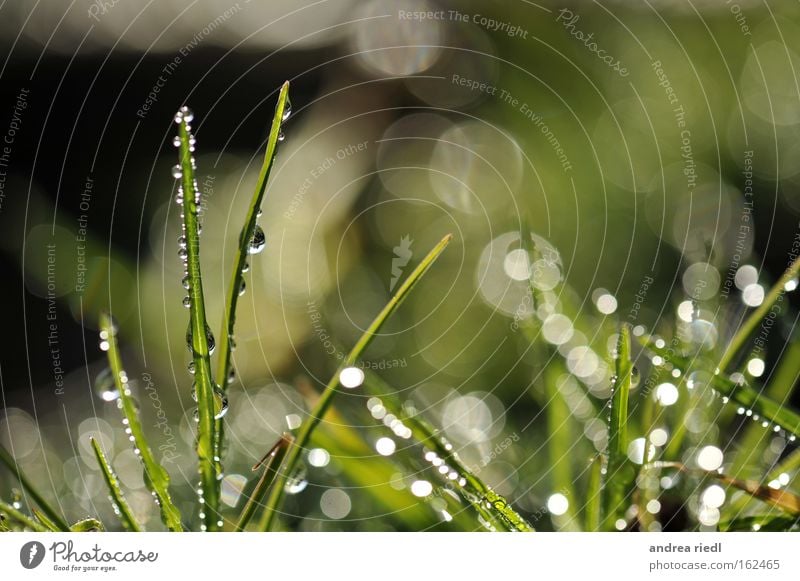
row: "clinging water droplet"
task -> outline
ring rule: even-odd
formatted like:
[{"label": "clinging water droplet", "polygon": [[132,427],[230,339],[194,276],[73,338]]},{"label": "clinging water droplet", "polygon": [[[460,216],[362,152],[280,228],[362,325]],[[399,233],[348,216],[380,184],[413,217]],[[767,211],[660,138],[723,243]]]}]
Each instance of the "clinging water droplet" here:
[{"label": "clinging water droplet", "polygon": [[180,137],[176,135],[173,139],[172,144],[175,148],[180,147],[181,142]]},{"label": "clinging water droplet", "polygon": [[277,138],[278,142],[283,142],[285,139],[285,133],[284,135],[283,131],[280,131]]},{"label": "clinging water droplet", "polygon": [[192,110],[186,106],[182,106],[184,107],[181,107],[180,112],[184,120],[188,123],[189,123],[194,120],[194,115]]},{"label": "clinging water droplet", "polygon": [[[216,346],[215,339],[211,330],[208,324],[206,324],[205,329],[209,355],[213,353]],[[193,336],[191,327],[191,323],[187,329],[185,340],[186,339],[187,347],[191,353],[193,350]]]},{"label": "clinging water droplet", "polygon": [[228,399],[226,395],[219,387],[215,387],[214,391],[215,413],[215,419],[219,419],[223,418],[226,414],[229,408]]},{"label": "clinging water droplet", "polygon": [[244,280],[242,280],[240,284],[239,293],[238,292],[239,296],[240,296],[244,295],[246,290],[246,284]]},{"label": "clinging water droplet", "polygon": [[182,299],[182,303],[184,307],[188,309],[189,308],[191,307],[191,298],[187,295]]},{"label": "clinging water droplet", "polygon": [[171,174],[174,179],[178,179],[182,178],[183,174],[181,166],[178,163],[171,168]]},{"label": "clinging water droplet", "polygon": [[291,101],[288,96],[285,102],[284,110],[282,116],[282,122],[286,122],[290,117],[292,113],[292,105]]},{"label": "clinging water droplet", "polygon": [[107,402],[118,400],[120,394],[116,387],[113,374],[110,368],[104,368],[96,377],[94,384],[95,393],[102,399]]},{"label": "clinging water droplet", "polygon": [[307,470],[305,464],[299,464],[294,470],[287,480],[285,486],[286,493],[291,494],[297,494],[303,491],[307,487],[308,483],[306,478]]},{"label": "clinging water droplet", "polygon": [[253,254],[258,254],[263,251],[263,250],[266,245],[266,238],[263,229],[258,225],[256,225],[250,243],[248,247],[248,253],[252,255]]}]

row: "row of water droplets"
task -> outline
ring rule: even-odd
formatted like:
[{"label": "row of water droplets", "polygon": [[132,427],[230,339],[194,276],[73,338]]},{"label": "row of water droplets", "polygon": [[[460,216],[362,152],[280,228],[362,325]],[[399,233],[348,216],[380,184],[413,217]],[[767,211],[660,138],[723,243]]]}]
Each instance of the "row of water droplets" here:
[{"label": "row of water droplets", "polygon": [[[117,387],[116,379],[111,368],[107,367],[97,375],[94,385],[95,390],[105,402],[115,401],[117,406],[122,412],[122,423],[125,435],[130,442],[135,456],[141,460],[141,451],[137,443],[124,409],[123,395],[132,405],[136,414],[140,413],[140,406],[132,391],[132,382],[124,369],[119,371],[119,384],[122,389],[122,395]],[[101,329],[99,333],[99,348],[105,352],[109,351],[112,339],[116,337],[118,327],[115,321],[109,317],[109,324],[108,329]],[[145,482],[157,506],[161,507],[161,503],[155,490],[150,483],[150,478],[146,475]],[[169,475],[160,465],[154,469],[160,469],[159,478],[165,482],[169,482]],[[120,516],[121,512],[113,497],[109,496],[115,514]]]}]

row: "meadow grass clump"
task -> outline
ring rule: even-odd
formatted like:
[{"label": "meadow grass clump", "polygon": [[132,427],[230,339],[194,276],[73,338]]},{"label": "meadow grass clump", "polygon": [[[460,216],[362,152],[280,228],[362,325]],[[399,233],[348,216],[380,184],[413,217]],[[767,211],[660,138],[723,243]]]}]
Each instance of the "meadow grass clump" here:
[{"label": "meadow grass clump", "polygon": [[[177,163],[172,169],[182,223],[178,246],[189,317],[185,343],[191,354],[192,396],[197,403],[195,438],[197,470],[196,511],[182,514],[173,498],[174,482],[152,452],[120,353],[116,325],[110,312],[100,320],[100,349],[105,352],[125,433],[141,465],[144,482],[160,512],[161,523],[169,531],[269,531],[288,527],[281,517],[283,504],[312,445],[348,447],[355,455],[364,451],[363,437],[338,414],[334,401],[343,390],[359,390],[396,434],[419,450],[418,464],[404,469],[435,468],[436,479],[416,481],[409,490],[423,502],[435,496],[439,517],[456,529],[530,532],[549,513],[552,528],[567,530],[660,530],[670,524],[661,507],[677,504],[684,530],[716,528],[723,530],[796,530],[800,516],[800,500],[789,484],[800,468],[797,438],[800,434],[800,415],[785,405],[800,371],[796,357],[784,358],[767,385],[740,371],[753,333],[797,277],[800,262],[796,261],[724,344],[710,343],[679,321],[667,318],[661,327],[649,331],[608,320],[600,330],[609,330],[614,346],[607,362],[612,371],[607,396],[589,395],[576,382],[569,393],[564,387],[568,358],[542,330],[555,308],[551,292],[541,290],[534,267],[529,270],[529,297],[534,308],[518,322],[525,354],[538,365],[531,389],[541,388],[547,440],[541,448],[553,492],[545,510],[520,509],[485,482],[435,424],[418,411],[383,377],[359,366],[368,346],[449,246],[453,236],[446,234],[414,268],[346,354],[321,392],[303,394],[312,409],[297,429],[263,445],[242,507],[225,507],[220,497],[226,451],[225,432],[239,296],[243,295],[249,259],[265,250],[265,234],[258,222],[274,162],[291,110],[288,81],[280,88],[258,180],[242,223],[225,294],[224,310],[216,338],[208,319],[201,267],[200,195],[196,184],[196,140],[192,132],[193,113],[185,106],[175,114]],[[93,516],[70,523],[38,490],[7,451],[0,446],[0,461],[19,482],[28,510],[19,499],[0,499],[0,529],[37,531],[144,530],[126,498],[124,487],[99,439],[91,439],[92,450],[119,523],[102,523]],[[574,437],[576,394],[589,405],[591,422],[603,424],[605,433],[588,452]],[[705,441],[691,427],[700,415],[719,434],[733,430],[736,447]],[[551,249],[542,248],[523,224],[520,244],[531,265],[550,260]],[[768,437],[781,439],[782,449],[767,467],[762,458]],[[356,471],[348,475],[378,504],[386,500]],[[559,309],[571,309],[576,327],[595,324],[580,320],[566,293],[560,293]],[[594,333],[600,342],[608,342],[609,333]],[[722,463],[723,449],[730,460]]]}]

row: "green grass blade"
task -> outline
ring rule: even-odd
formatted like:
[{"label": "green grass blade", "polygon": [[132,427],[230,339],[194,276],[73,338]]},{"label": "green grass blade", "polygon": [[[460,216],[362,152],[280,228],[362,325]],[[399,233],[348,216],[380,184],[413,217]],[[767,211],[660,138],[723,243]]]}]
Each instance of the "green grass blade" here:
[{"label": "green grass blade", "polygon": [[[252,239],[279,143],[283,125],[291,111],[289,96],[289,83],[287,80],[280,89],[266,148],[256,187],[251,200],[239,238],[227,293],[221,331],[219,337],[219,350],[216,383],[223,392],[227,392],[228,380],[231,369],[231,356],[237,306],[244,280],[245,265],[248,259],[250,243]],[[224,440],[224,423],[222,419],[217,419],[215,429],[215,455],[220,458]]]},{"label": "green grass blade", "polygon": [[129,387],[126,373],[123,368],[116,337],[116,327],[107,313],[102,313],[100,323],[101,348],[106,351],[108,360],[119,396],[118,403],[133,441],[134,446],[143,465],[147,485],[157,498],[161,513],[161,519],[170,531],[179,531],[183,530],[179,511],[172,501],[169,491],[169,476],[167,472],[156,460],[143,432],[136,405]]},{"label": "green grass blade", "polygon": [[69,532],[70,528],[62,528],[56,523],[52,521],[39,509],[34,507],[32,510],[32,512],[36,520],[38,520],[48,531],[55,532]]},{"label": "green grass blade", "polygon": [[505,531],[533,532],[533,527],[520,515],[516,512],[505,498],[494,491],[463,464],[451,445],[440,436],[438,431],[418,415],[408,413],[392,394],[396,392],[375,374],[368,373],[364,385],[371,394],[379,398],[388,411],[403,422],[411,431],[412,437],[429,448],[459,475],[454,482],[458,483],[463,479],[464,496],[482,516],[492,522],[499,523]]},{"label": "green grass blade", "polygon": [[591,532],[599,531],[601,526],[602,494],[602,477],[603,459],[601,455],[597,455],[593,460],[590,468],[585,510],[585,530]]},{"label": "green grass blade", "polygon": [[278,441],[270,450],[265,457],[254,466],[253,471],[263,467],[262,475],[259,479],[242,512],[236,526],[235,531],[238,532],[244,531],[252,518],[258,506],[261,506],[261,501],[264,497],[277,476],[280,467],[287,452],[293,441],[293,437],[289,434],[284,433]]},{"label": "green grass blade", "polygon": [[725,532],[750,532],[754,531],[767,532],[785,532],[795,530],[800,524],[800,518],[783,515],[757,515],[753,516],[741,517],[725,521],[720,521],[719,526],[719,530]]},{"label": "green grass blade", "polygon": [[22,487],[46,516],[51,521],[61,530],[69,530],[69,526],[64,518],[50,505],[30,482],[21,470],[16,462],[4,447],[0,445],[0,462],[6,466],[15,476]]},{"label": "green grass blade", "polygon": [[547,396],[546,410],[548,431],[548,452],[550,459],[550,469],[552,480],[551,486],[553,491],[560,491],[568,500],[568,510],[558,521],[563,524],[574,527],[574,522],[576,501],[573,484],[572,465],[572,456],[564,453],[573,446],[575,426],[572,425],[572,419],[569,406],[559,386],[560,366],[551,363],[545,370],[545,388]]},{"label": "green grass blade", "polygon": [[132,532],[141,532],[143,529],[134,516],[120,487],[118,478],[113,470],[95,438],[90,438],[92,447],[110,493],[111,499],[114,504],[116,512],[125,529]]},{"label": "green grass blade", "polygon": [[0,500],[0,512],[6,515],[10,519],[36,532],[49,532],[49,529],[25,514],[15,508],[11,505]]},{"label": "green grass blade", "polygon": [[722,372],[726,372],[736,356],[762,321],[768,314],[776,302],[782,301],[785,293],[785,285],[798,276],[800,269],[800,257],[797,257],[791,264],[765,297],[763,301],[745,321],[731,340],[726,349],[717,367]]},{"label": "green grass blade", "polygon": [[628,438],[627,431],[628,409],[632,372],[630,333],[628,325],[622,325],[620,330],[615,363],[615,374],[609,421],[608,458],[604,500],[605,500],[605,529],[614,530],[616,521],[624,516],[626,499],[629,487],[635,477],[635,470],[627,459]]},{"label": "green grass blade", "polygon": [[[719,374],[714,374],[711,379],[710,384],[713,389],[731,401],[748,410],[752,410],[753,414],[780,427],[795,438],[800,437],[800,414],[787,406],[773,400],[747,384],[738,384]],[[642,337],[641,340],[644,347],[653,353],[659,355],[667,362],[687,375],[692,367],[688,359],[665,348],[659,348],[648,338]]]},{"label": "green grass blade", "polygon": [[330,405],[339,385],[339,377],[342,370],[353,365],[369,345],[381,328],[444,250],[453,238],[449,233],[432,249],[402,284],[395,294],[376,317],[351,350],[325,388],[311,414],[301,426],[296,441],[289,451],[284,468],[280,473],[270,493],[266,508],[266,513],[262,530],[269,530],[284,492],[285,484],[294,469],[314,430],[321,421]]},{"label": "green grass blade", "polygon": [[221,466],[215,449],[216,441],[216,415],[215,386],[211,369],[209,340],[200,263],[199,226],[199,193],[195,180],[193,150],[194,138],[189,124],[193,117],[186,107],[175,115],[178,131],[181,190],[178,197],[182,200],[183,235],[186,240],[186,250],[185,267],[189,285],[190,317],[191,348],[195,372],[194,378],[198,411],[198,431],[196,448],[198,457],[203,503],[202,529],[212,531],[217,529],[219,518],[219,477]]},{"label": "green grass blade", "polygon": [[104,532],[105,528],[101,521],[95,518],[89,517],[76,522],[70,528],[70,532]]},{"label": "green grass blade", "polygon": [[289,83],[287,80],[280,89],[266,148],[256,187],[247,212],[236,252],[230,283],[228,287],[222,329],[219,339],[219,355],[217,371],[217,384],[226,389],[231,363],[231,342],[234,330],[237,305],[244,276],[243,272],[248,255],[248,249],[254,233],[258,216],[274,161],[286,113],[290,110],[289,92]]}]

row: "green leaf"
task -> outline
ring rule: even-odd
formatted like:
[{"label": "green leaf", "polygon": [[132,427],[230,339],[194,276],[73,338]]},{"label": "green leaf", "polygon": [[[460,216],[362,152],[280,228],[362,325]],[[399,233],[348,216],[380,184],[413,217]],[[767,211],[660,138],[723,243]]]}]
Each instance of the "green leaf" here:
[{"label": "green leaf", "polygon": [[127,531],[138,532],[143,530],[135,518],[120,487],[118,478],[107,460],[96,439],[90,438],[92,447],[108,488],[117,513],[121,522]]},{"label": "green leaf", "polygon": [[117,329],[109,314],[103,313],[100,320],[100,327],[101,347],[106,351],[109,364],[119,395],[118,404],[123,415],[123,420],[133,439],[133,444],[144,467],[145,481],[149,489],[155,494],[160,508],[162,521],[170,531],[182,531],[180,512],[172,501],[169,491],[169,476],[167,472],[156,460],[142,429],[137,408],[132,396],[119,352],[116,335]]},{"label": "green leaf", "polygon": [[179,164],[181,172],[181,191],[178,198],[182,200],[183,234],[186,239],[186,250],[185,269],[189,284],[190,318],[187,339],[193,356],[195,389],[198,408],[198,431],[196,449],[198,457],[203,503],[203,530],[216,531],[219,518],[219,478],[221,467],[216,451],[216,424],[217,408],[215,396],[216,386],[213,380],[210,359],[211,352],[208,336],[210,332],[206,317],[202,277],[200,264],[199,207],[199,193],[196,186],[193,151],[194,137],[190,130],[191,113],[185,106],[174,116],[178,127],[179,151]]},{"label": "green leaf", "polygon": [[339,380],[341,371],[355,363],[374,338],[385,323],[445,249],[452,239],[452,235],[448,234],[432,249],[408,277],[366,330],[346,357],[327,385],[310,415],[301,425],[295,444],[291,446],[283,469],[280,473],[270,493],[266,508],[266,513],[262,530],[269,530],[283,495],[285,484],[295,467],[313,432],[320,422],[330,406],[340,384]]},{"label": "green leaf", "polygon": [[59,525],[52,521],[40,510],[34,507],[32,510],[34,516],[48,531],[55,532],[67,532],[70,530],[68,526],[66,529],[60,527]]},{"label": "green leaf", "polygon": [[586,519],[585,530],[590,532],[599,531],[601,525],[602,477],[603,459],[601,455],[597,455],[593,460],[590,467],[589,480],[587,492],[585,514]]},{"label": "green leaf", "polygon": [[0,513],[6,514],[9,519],[17,522],[27,528],[36,532],[49,532],[49,529],[25,514],[15,508],[6,502],[0,501]]},{"label": "green leaf", "polygon": [[69,530],[69,526],[64,518],[51,506],[31,483],[20,469],[16,462],[4,447],[0,444],[0,462],[6,466],[15,476],[20,483],[22,487],[38,506],[44,515],[61,530],[65,531]]}]

